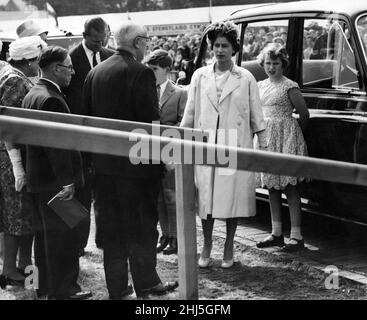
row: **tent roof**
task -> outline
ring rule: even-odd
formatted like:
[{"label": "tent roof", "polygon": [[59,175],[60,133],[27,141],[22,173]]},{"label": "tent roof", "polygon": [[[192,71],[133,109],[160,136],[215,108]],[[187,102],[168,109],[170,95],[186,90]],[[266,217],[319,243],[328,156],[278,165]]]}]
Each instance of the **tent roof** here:
[{"label": "tent roof", "polygon": [[[122,21],[132,20],[132,21],[143,24],[147,26],[151,35],[160,35],[167,34],[171,31],[173,33],[186,33],[192,31],[198,31],[196,27],[197,24],[204,25],[210,23],[210,15],[213,22],[227,17],[234,11],[255,5],[236,5],[232,6],[224,6],[212,7],[211,16],[208,7],[192,8],[185,9],[165,10],[139,12],[123,13],[114,13],[98,15],[71,16],[63,17],[58,17],[60,28],[70,31],[74,34],[82,34],[84,21],[88,18],[96,16],[100,16],[108,22],[112,30],[116,29]],[[187,25],[188,29],[181,29],[182,25]],[[169,26],[174,27],[169,29],[162,27],[165,26]]]}]

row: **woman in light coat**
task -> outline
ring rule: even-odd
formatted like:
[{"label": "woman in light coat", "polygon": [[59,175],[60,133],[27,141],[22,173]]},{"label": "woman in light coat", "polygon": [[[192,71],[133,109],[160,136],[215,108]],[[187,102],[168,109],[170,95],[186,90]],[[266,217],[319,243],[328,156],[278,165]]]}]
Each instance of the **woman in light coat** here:
[{"label": "woman in light coat", "polygon": [[[264,137],[265,124],[256,81],[250,72],[234,64],[232,58],[239,50],[238,29],[232,22],[214,24],[208,28],[207,35],[211,48],[214,52],[216,60],[214,64],[199,69],[194,73],[190,86],[188,98],[182,122],[180,127],[190,127],[209,131],[209,143],[215,143],[246,148],[253,148],[253,136],[256,132],[261,147],[265,148]],[[247,217],[255,215],[255,178],[252,172],[202,166],[195,166],[195,181],[198,191],[199,215],[202,220],[204,239],[204,244],[199,261],[199,267],[208,267],[210,260],[210,254],[212,246],[212,231],[215,218],[226,219],[227,233],[222,264],[223,269],[233,266],[233,241],[239,217]]]}]

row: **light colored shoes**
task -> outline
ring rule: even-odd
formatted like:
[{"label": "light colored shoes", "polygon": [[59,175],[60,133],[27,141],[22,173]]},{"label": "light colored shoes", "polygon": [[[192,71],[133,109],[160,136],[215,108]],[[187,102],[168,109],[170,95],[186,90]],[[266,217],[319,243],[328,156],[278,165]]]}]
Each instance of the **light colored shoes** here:
[{"label": "light colored shoes", "polygon": [[221,267],[221,268],[228,269],[226,268],[230,268],[232,267],[234,263],[234,259],[233,258],[229,260],[222,260]]},{"label": "light colored shoes", "polygon": [[210,261],[210,257],[208,258],[203,258],[200,256],[198,263],[199,267],[202,268],[207,268],[209,265]]}]

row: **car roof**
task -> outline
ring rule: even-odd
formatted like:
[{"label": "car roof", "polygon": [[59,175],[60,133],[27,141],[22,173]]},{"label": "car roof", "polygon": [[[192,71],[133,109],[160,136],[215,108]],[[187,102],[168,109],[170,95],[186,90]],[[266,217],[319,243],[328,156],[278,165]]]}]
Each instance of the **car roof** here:
[{"label": "car roof", "polygon": [[330,14],[335,13],[344,14],[353,17],[360,14],[362,12],[367,12],[367,0],[355,0],[351,1],[343,0],[312,0],[310,1],[297,1],[281,3],[267,3],[253,7],[239,10],[231,14],[231,19],[235,20],[247,17],[254,17],[266,14],[274,15],[283,14],[288,14],[306,12],[313,13],[326,13]]}]

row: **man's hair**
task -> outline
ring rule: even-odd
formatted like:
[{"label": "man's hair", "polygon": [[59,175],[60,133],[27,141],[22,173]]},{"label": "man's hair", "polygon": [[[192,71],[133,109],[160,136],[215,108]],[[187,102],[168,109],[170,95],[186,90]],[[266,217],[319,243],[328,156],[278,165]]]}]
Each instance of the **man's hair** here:
[{"label": "man's hair", "polygon": [[172,64],[172,58],[169,56],[167,51],[162,49],[157,49],[159,50],[155,50],[149,54],[149,56],[145,59],[144,63],[151,65],[157,66],[157,65],[162,68],[171,68]]},{"label": "man's hair", "polygon": [[136,37],[140,35],[142,36],[147,33],[145,27],[142,25],[135,23],[131,21],[127,21],[129,22],[125,22],[115,31],[114,36],[117,47],[118,48],[126,46],[131,46],[133,45],[133,41]]},{"label": "man's hair", "polygon": [[103,32],[107,30],[108,30],[108,24],[100,17],[95,17],[87,20],[84,25],[84,32],[86,35],[90,34],[91,30],[93,30],[93,29],[99,33]]},{"label": "man's hair", "polygon": [[40,56],[39,63],[39,67],[42,69],[49,67],[52,63],[58,62],[62,62],[66,59],[68,55],[68,51],[65,49],[61,47],[57,46],[50,46],[43,50],[43,51]]}]

